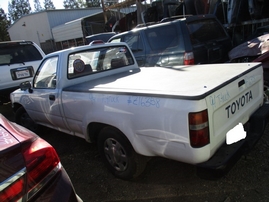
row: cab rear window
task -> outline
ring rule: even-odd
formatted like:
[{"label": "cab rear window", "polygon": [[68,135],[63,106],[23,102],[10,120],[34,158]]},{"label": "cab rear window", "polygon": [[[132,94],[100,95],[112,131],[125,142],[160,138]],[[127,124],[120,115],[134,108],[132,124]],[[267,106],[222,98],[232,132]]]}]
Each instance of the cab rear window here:
[{"label": "cab rear window", "polygon": [[112,47],[105,47],[93,49],[89,49],[84,51],[74,53],[69,55],[68,60],[68,79],[71,79],[96,73],[104,71],[108,71],[112,69],[119,68],[130,65],[133,65],[134,63],[133,59],[129,50],[126,46],[114,46]]}]

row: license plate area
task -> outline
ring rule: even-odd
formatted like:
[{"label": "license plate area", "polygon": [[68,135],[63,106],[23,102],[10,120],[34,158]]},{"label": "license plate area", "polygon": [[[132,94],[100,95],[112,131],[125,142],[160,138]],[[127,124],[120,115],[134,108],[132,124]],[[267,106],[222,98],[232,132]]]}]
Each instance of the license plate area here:
[{"label": "license plate area", "polygon": [[32,66],[27,66],[27,67],[12,69],[10,70],[11,76],[13,80],[18,80],[22,79],[29,78],[33,77],[34,71],[34,70]]},{"label": "license plate area", "polygon": [[242,123],[240,123],[226,133],[226,144],[230,145],[231,144],[235,143],[241,140],[246,138],[246,133],[244,129],[244,125],[243,127]]}]

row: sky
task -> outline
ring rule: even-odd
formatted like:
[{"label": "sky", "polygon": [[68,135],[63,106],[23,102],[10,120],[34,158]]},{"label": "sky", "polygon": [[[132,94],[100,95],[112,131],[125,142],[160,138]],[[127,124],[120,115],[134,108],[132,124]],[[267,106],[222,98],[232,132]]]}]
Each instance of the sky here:
[{"label": "sky", "polygon": [[[0,0],[0,8],[3,8],[6,14],[8,13],[8,3],[12,0]],[[53,3],[57,10],[58,9],[63,9],[63,0],[52,0]],[[34,0],[29,0],[32,11],[34,11]],[[40,3],[43,8],[44,6],[44,0],[39,0]]]}]

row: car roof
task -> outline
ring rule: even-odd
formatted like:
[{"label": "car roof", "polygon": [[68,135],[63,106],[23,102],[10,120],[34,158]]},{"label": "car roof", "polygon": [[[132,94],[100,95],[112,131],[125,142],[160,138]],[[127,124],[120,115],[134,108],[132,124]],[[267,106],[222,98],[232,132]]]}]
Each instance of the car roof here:
[{"label": "car roof", "polygon": [[60,50],[55,52],[49,53],[51,54],[46,55],[46,58],[61,54],[62,53],[67,53],[65,52],[70,53],[77,52],[89,49],[93,49],[105,47],[119,46],[123,45],[127,47],[129,46],[124,42],[119,42],[117,43],[105,43],[101,44],[87,45],[79,46],[66,49]]},{"label": "car roof", "polygon": [[167,26],[168,24],[181,22],[186,21],[186,22],[190,22],[202,19],[208,19],[212,18],[216,19],[216,17],[212,14],[207,14],[205,15],[191,15],[179,16],[175,16],[167,18],[165,18],[161,21],[157,22],[151,22],[143,24],[139,24],[138,26],[131,30],[127,31],[117,34],[116,35],[111,37],[111,39],[115,37],[116,37],[127,34],[127,33],[136,32],[142,30],[149,29],[154,27],[163,26]]},{"label": "car roof", "polygon": [[105,33],[100,33],[88,36],[84,37],[87,39],[91,38],[92,37],[96,37],[106,35],[114,35],[117,33],[113,32],[103,32]]},{"label": "car roof", "polygon": [[9,45],[23,45],[30,44],[34,44],[34,42],[30,41],[20,40],[17,40],[13,41],[8,41],[0,42],[0,45],[1,47]]}]

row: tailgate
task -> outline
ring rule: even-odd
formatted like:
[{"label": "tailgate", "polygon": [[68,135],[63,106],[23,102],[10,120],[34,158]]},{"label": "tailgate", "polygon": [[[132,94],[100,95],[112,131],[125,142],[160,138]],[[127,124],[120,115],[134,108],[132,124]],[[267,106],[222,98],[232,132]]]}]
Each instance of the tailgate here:
[{"label": "tailgate", "polygon": [[257,66],[249,70],[246,71],[236,78],[231,78],[231,82],[221,88],[213,93],[206,97],[206,100],[208,108],[209,119],[210,135],[210,139],[211,155],[215,152],[218,147],[226,141],[226,133],[240,123],[245,124],[249,119],[252,114],[260,107],[263,102],[263,71],[262,66]]},{"label": "tailgate", "polygon": [[0,90],[15,87],[19,87],[20,83],[24,82],[25,81],[30,81],[32,78],[37,68],[40,63],[40,61],[32,61],[34,62],[29,62],[12,64],[4,66],[1,66],[1,70],[2,70],[0,78],[1,84]]}]

